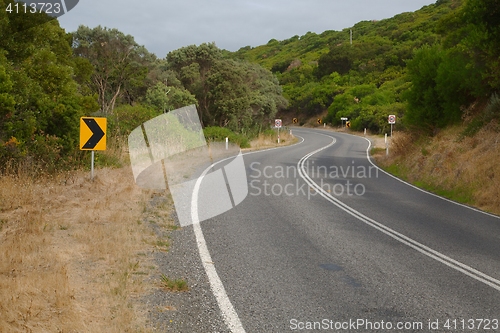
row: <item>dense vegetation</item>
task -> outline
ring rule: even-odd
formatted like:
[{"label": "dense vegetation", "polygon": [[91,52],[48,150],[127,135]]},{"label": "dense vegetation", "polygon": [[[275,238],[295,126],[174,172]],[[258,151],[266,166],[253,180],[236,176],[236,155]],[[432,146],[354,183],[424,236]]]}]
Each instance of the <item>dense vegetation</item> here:
[{"label": "dense vegetation", "polygon": [[287,102],[281,95],[281,88],[277,79],[271,72],[256,64],[231,59],[213,44],[203,44],[199,46],[190,46],[168,53],[166,60],[169,68],[180,82],[183,87],[196,97],[201,119],[204,126],[214,126],[225,127],[244,134],[257,133],[273,119],[279,109],[286,107]]},{"label": "dense vegetation", "polygon": [[[0,14],[0,86],[0,166],[4,167],[11,160],[23,160],[35,163],[42,168],[53,168],[60,163],[62,158],[77,157],[74,153],[78,138],[79,117],[85,114],[96,110],[96,102],[91,93],[84,93],[74,78],[74,74],[78,72],[79,65],[72,56],[71,39],[58,25],[55,19],[28,29],[24,27],[35,21],[44,22],[44,14],[21,15],[9,14],[3,9]],[[1,0],[0,5],[5,8],[7,2],[14,2]]]},{"label": "dense vegetation", "polygon": [[[164,59],[159,59],[134,41],[133,37],[114,29],[80,26],[76,32],[69,34],[59,27],[58,22],[42,14],[19,14],[0,11],[0,137],[0,172],[8,166],[23,164],[32,169],[50,170],[81,165],[83,155],[79,150],[79,117],[84,116],[103,116],[108,118],[108,139],[126,135],[138,125],[164,112],[192,104],[197,104],[203,126],[218,126],[250,136],[258,134],[262,128],[266,128],[279,109],[287,106],[287,102],[281,95],[281,87],[273,74],[257,64],[231,59],[226,51],[220,50],[213,43],[186,47],[172,52]],[[0,0],[1,6],[6,7],[12,0]]]},{"label": "dense vegetation", "polygon": [[[325,121],[340,126],[342,116],[350,118],[354,129],[359,130],[367,128],[375,132],[386,131],[388,114],[396,114],[404,125],[418,128],[429,133],[461,119],[464,111],[474,101],[487,98],[500,87],[500,53],[499,40],[500,5],[492,0],[440,0],[435,4],[427,6],[413,13],[402,13],[392,18],[379,21],[365,21],[342,31],[326,31],[321,34],[309,33],[282,41],[270,40],[268,44],[254,48],[244,47],[235,53],[235,57],[259,63],[275,73],[283,86],[284,96],[290,101],[289,114],[304,120],[328,111]],[[350,44],[351,29],[354,40]]]},{"label": "dense vegetation", "polygon": [[[386,131],[388,114],[398,115],[398,126],[413,127],[430,134],[443,127],[463,119],[475,102],[492,100],[489,111],[475,122],[470,131],[498,117],[498,99],[494,94],[500,87],[500,7],[495,0],[440,0],[413,13],[403,13],[381,21],[365,21],[342,31],[326,31],[321,34],[310,33],[280,41],[274,39],[259,47],[245,47],[236,52],[223,51],[212,44],[184,47],[169,53],[166,58],[160,59],[135,42],[134,38],[115,29],[81,26],[76,32],[69,34],[59,27],[57,20],[48,20],[43,14],[17,15],[0,11],[0,169],[11,162],[24,161],[45,168],[77,165],[82,157],[78,147],[79,116],[100,115],[108,118],[110,137],[126,135],[139,124],[164,112],[191,104],[196,104],[204,127],[210,127],[215,139],[221,132],[221,128],[251,137],[266,129],[279,112],[299,118],[301,123],[312,117],[324,116],[324,121],[339,126],[341,117],[349,117],[353,130],[367,128],[375,132]],[[4,7],[13,0],[0,0]]]}]

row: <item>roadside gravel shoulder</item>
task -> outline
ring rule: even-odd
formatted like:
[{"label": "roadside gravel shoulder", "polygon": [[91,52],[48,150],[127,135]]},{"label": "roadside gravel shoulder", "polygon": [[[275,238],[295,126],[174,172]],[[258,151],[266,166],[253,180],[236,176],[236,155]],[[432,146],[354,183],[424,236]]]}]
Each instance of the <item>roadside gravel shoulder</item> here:
[{"label": "roadside gravel shoulder", "polygon": [[[163,332],[187,333],[208,332],[229,332],[221,316],[219,308],[210,287],[208,279],[201,263],[192,226],[180,227],[168,193],[162,192],[155,195],[147,202],[143,221],[148,224],[152,232],[161,240],[168,240],[168,249],[152,253],[154,263],[157,267],[156,273],[151,278],[155,286],[149,294],[142,297],[142,301],[148,312],[149,327],[154,331]],[[187,282],[189,290],[178,292],[165,289],[161,282],[162,275],[172,279],[182,279]],[[165,217],[159,210],[167,212],[169,216]],[[165,223],[165,219],[170,220]]]}]

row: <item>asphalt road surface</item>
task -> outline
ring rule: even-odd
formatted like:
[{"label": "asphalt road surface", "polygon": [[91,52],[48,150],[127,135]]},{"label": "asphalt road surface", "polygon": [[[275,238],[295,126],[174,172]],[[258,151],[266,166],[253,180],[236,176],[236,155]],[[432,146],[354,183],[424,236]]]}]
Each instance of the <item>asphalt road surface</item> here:
[{"label": "asphalt road surface", "polygon": [[[500,218],[443,199],[417,189],[381,171],[370,162],[367,153],[369,142],[363,138],[340,133],[298,128],[292,131],[302,141],[297,145],[244,155],[249,194],[242,203],[223,214],[194,226],[185,227],[174,238],[170,269],[183,271],[192,286],[189,294],[172,296],[167,300],[175,305],[176,313],[164,314],[171,319],[169,332],[387,332],[500,332]],[[190,265],[179,267],[179,255]]]}]

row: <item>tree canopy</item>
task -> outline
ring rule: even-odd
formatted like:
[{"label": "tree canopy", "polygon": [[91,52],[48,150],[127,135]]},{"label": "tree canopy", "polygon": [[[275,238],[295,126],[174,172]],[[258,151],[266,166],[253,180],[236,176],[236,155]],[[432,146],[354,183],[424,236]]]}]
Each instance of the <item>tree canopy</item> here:
[{"label": "tree canopy", "polygon": [[[41,20],[45,14],[19,15],[12,15],[4,11],[0,11],[0,68],[0,166],[5,167],[9,161],[36,161],[49,168],[54,168],[60,160],[68,156],[74,156],[77,147],[79,118],[86,113],[96,111],[97,105],[93,96],[88,94],[83,94],[74,78],[76,64],[72,55],[71,38],[59,26],[57,20],[49,20],[43,24],[33,26],[31,19]],[[0,0],[2,7],[14,1]],[[31,29],[25,29],[25,25],[30,25]]]},{"label": "tree canopy", "polygon": [[[339,126],[342,117],[349,117],[353,130],[367,128],[375,132],[386,132],[388,114],[397,114],[400,124],[417,128],[429,133],[462,119],[464,110],[478,99],[487,100],[500,89],[500,5],[493,0],[439,0],[413,13],[403,13],[382,21],[364,21],[341,31],[326,31],[320,34],[310,32],[281,41],[272,38],[266,45],[242,48],[236,52],[221,50],[213,43],[187,46],[171,52],[164,58],[158,58],[136,43],[133,37],[117,30],[99,26],[94,28],[82,26],[69,35],[59,27],[58,22],[42,13],[17,15],[0,10],[0,165],[4,166],[10,161],[39,161],[43,166],[54,167],[62,161],[79,160],[78,135],[79,117],[86,115],[101,115],[109,118],[113,134],[123,135],[145,121],[163,112],[196,103],[204,127],[216,126],[251,136],[270,126],[273,118],[283,111],[302,119],[326,114],[324,121]],[[3,6],[15,1],[0,0]]]},{"label": "tree canopy", "polygon": [[252,64],[245,61],[230,59],[224,53],[213,44],[202,44],[198,46],[192,45],[170,52],[167,56],[168,68],[175,73],[176,77],[189,92],[196,97],[202,122],[206,126],[215,126],[226,127],[235,131],[248,133],[257,130],[264,125],[268,125],[279,110],[287,106],[287,102],[282,96],[282,91],[278,81],[271,72],[256,64]]},{"label": "tree canopy", "polygon": [[130,104],[139,98],[144,81],[149,70],[147,66],[155,60],[155,56],[149,53],[144,47],[137,44],[132,36],[124,34],[116,29],[110,29],[99,26],[92,29],[81,25],[73,35],[73,49],[76,56],[88,60],[94,69],[89,84],[92,90],[98,94],[100,110],[104,115],[111,114],[119,98],[127,98]]},{"label": "tree canopy", "polygon": [[[192,45],[172,52],[164,59],[159,59],[134,41],[133,37],[117,30],[99,26],[94,28],[80,26],[77,31],[69,34],[59,27],[58,21],[42,13],[21,15],[11,15],[5,11],[0,11],[0,34],[5,37],[0,40],[0,167],[4,168],[9,162],[16,163],[23,161],[53,169],[79,161],[82,155],[79,151],[79,118],[83,116],[106,116],[111,127],[107,133],[111,135],[125,135],[136,126],[161,113],[195,103],[200,111],[201,118],[206,125],[215,125],[254,135],[262,126],[267,125],[279,109],[287,105],[276,77],[269,71],[256,64],[229,58],[227,51],[220,50],[213,44]],[[14,1],[0,0],[3,6]]]}]

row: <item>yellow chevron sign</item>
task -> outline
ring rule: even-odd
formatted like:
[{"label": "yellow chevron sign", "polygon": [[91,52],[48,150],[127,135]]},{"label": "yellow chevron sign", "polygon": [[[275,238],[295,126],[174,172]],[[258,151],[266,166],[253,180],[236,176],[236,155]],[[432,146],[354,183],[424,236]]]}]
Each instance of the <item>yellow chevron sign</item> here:
[{"label": "yellow chevron sign", "polygon": [[107,118],[85,117],[80,118],[80,150],[106,150],[106,140]]}]

